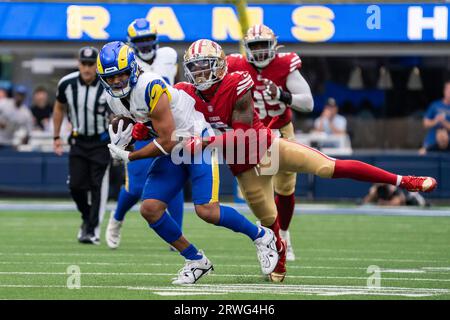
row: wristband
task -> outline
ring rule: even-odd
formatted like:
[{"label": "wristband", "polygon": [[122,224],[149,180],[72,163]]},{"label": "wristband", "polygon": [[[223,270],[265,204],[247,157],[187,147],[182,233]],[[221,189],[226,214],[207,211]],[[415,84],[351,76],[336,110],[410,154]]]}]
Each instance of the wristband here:
[{"label": "wristband", "polygon": [[53,139],[54,141],[59,139],[62,137],[58,136],[54,136]]},{"label": "wristband", "polygon": [[153,140],[153,142],[158,149],[165,155],[169,155],[170,154],[166,151],[164,149],[156,140],[157,139]]},{"label": "wristband", "polygon": [[292,96],[290,92],[280,90],[280,96],[279,100],[282,102],[283,102],[288,105],[291,105],[292,101]]}]

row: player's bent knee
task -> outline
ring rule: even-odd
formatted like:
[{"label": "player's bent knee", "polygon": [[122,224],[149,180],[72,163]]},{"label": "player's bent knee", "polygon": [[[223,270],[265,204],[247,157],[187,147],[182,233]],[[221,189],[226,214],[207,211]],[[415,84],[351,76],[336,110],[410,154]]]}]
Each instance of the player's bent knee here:
[{"label": "player's bent knee", "polygon": [[330,164],[323,165],[318,168],[317,169],[315,173],[315,175],[316,175],[322,178],[330,178],[333,176],[334,168],[334,164],[332,163],[328,163]]},{"label": "player's bent knee", "polygon": [[197,205],[196,204],[195,209],[198,216],[203,220],[209,223],[215,224],[219,222],[218,221],[220,217],[220,208],[218,204],[219,203],[207,203],[209,204]]},{"label": "player's bent knee", "polygon": [[293,194],[295,191],[296,180],[296,176],[292,177],[288,176],[287,175],[285,179],[281,179],[281,181],[275,183],[274,185],[274,189],[276,193],[281,195],[286,196]]},{"label": "player's bent knee", "polygon": [[161,204],[161,202],[153,200],[146,200],[141,204],[140,211],[140,212],[142,216],[147,222],[151,223],[155,223],[161,216],[164,212],[165,211],[165,207]]}]

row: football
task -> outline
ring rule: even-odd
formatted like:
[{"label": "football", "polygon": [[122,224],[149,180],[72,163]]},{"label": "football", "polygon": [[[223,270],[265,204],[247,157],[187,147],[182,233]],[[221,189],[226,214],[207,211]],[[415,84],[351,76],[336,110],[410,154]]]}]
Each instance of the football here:
[{"label": "football", "polygon": [[121,120],[123,120],[124,124],[123,125],[123,130],[125,130],[129,125],[130,124],[134,125],[135,123],[136,122],[132,119],[123,115],[116,115],[110,122],[110,123],[112,126],[114,133],[117,133],[119,122]]},{"label": "football", "polygon": [[[131,118],[127,117],[123,115],[116,115],[110,122],[110,123],[112,126],[114,133],[117,133],[118,129],[119,121],[122,120],[124,122],[122,130],[125,130],[130,124],[134,125],[136,122]],[[134,145],[135,141],[135,139],[134,141],[133,137],[128,145],[125,149],[125,150],[130,151],[134,151],[133,143]]]}]

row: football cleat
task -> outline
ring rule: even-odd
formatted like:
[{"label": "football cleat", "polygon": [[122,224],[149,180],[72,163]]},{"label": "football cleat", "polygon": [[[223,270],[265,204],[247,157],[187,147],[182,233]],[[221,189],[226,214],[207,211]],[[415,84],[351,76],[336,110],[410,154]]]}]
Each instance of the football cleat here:
[{"label": "football cleat", "polygon": [[262,237],[257,238],[254,242],[257,250],[257,256],[261,266],[262,273],[266,275],[270,274],[275,268],[279,260],[279,256],[276,247],[276,239],[273,231],[268,228],[261,226],[260,228],[266,232]]},{"label": "football cleat", "polygon": [[100,243],[100,239],[95,237],[96,236],[92,233],[93,234],[87,234],[83,236],[81,236],[80,240],[79,238],[79,242],[85,244],[90,244],[99,245]]},{"label": "football cleat", "polygon": [[189,284],[193,284],[197,282],[201,277],[208,274],[214,270],[212,263],[208,259],[201,250],[199,252],[203,255],[202,259],[196,260],[186,260],[185,266],[179,270],[177,277],[173,278],[172,284],[178,285]]},{"label": "football cleat", "polygon": [[436,187],[437,183],[435,179],[431,177],[425,177],[407,176],[403,176],[400,185],[400,187],[409,191],[414,192],[429,192],[433,191]]},{"label": "football cleat", "polygon": [[84,222],[83,222],[80,227],[77,237],[77,238],[80,243],[82,239],[86,236],[87,230],[87,224]]},{"label": "football cleat", "polygon": [[280,236],[285,240],[287,245],[286,256],[286,260],[289,261],[295,261],[295,254],[291,243],[289,231],[286,231],[280,230]]},{"label": "football cleat", "polygon": [[106,238],[106,242],[109,248],[114,249],[118,248],[120,244],[121,236],[120,232],[123,222],[121,221],[117,221],[114,217],[115,211],[113,210],[112,209],[111,213],[105,236]]},{"label": "football cleat", "polygon": [[286,249],[287,245],[285,240],[281,239],[282,249],[278,252],[279,256],[279,260],[273,272],[269,275],[269,279],[273,282],[282,282],[284,279],[286,275]]}]

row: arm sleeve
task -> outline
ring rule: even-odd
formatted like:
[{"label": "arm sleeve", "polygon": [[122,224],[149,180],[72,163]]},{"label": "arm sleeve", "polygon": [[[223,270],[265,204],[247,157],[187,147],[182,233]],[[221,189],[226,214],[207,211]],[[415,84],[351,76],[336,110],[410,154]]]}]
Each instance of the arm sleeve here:
[{"label": "arm sleeve", "polygon": [[56,99],[61,103],[63,104],[67,103],[67,99],[65,94],[65,90],[67,86],[65,83],[60,81],[58,84],[56,95]]},{"label": "arm sleeve", "polygon": [[300,71],[296,69],[288,75],[287,79],[286,86],[292,96],[292,101],[291,106],[294,110],[302,112],[312,112],[314,105],[314,103],[309,85],[300,73]]}]

